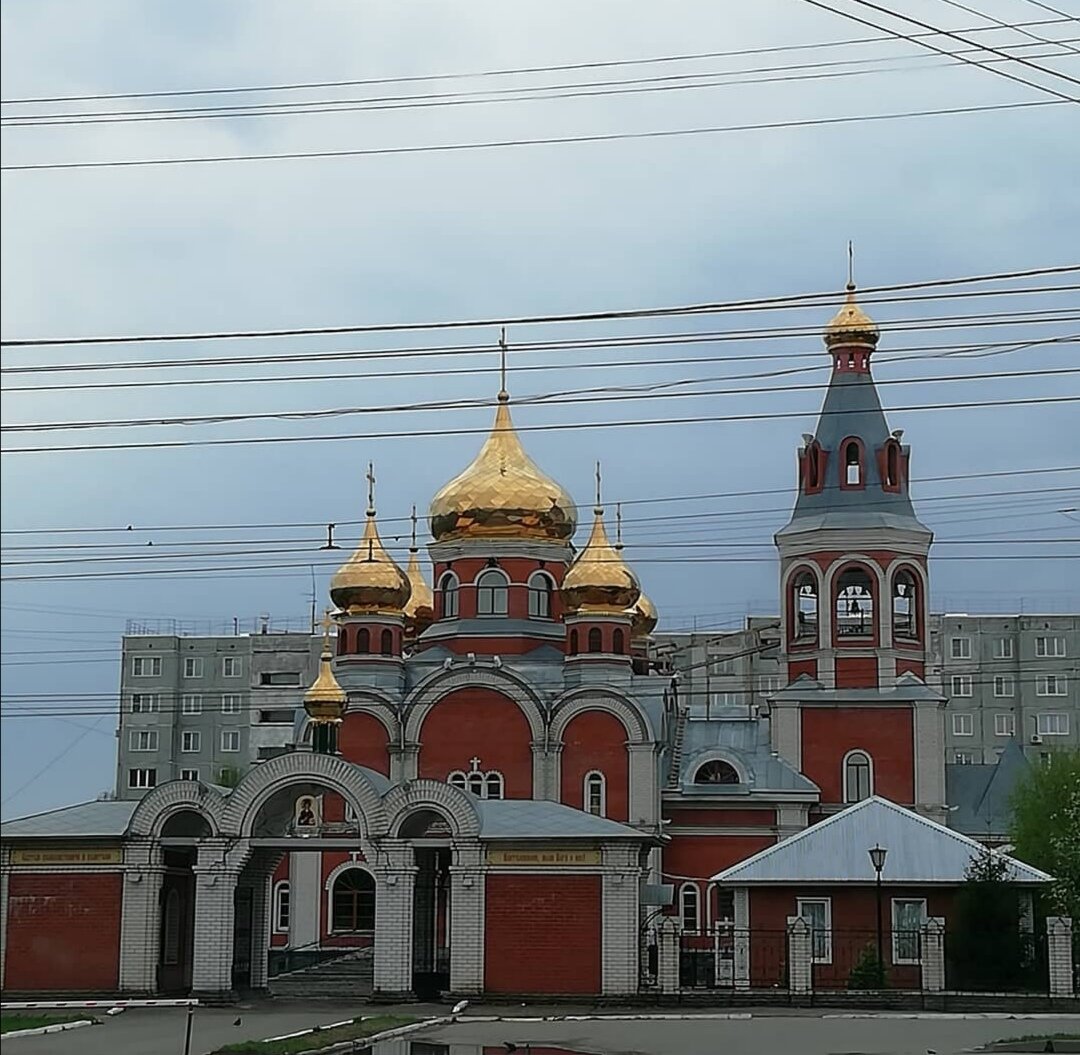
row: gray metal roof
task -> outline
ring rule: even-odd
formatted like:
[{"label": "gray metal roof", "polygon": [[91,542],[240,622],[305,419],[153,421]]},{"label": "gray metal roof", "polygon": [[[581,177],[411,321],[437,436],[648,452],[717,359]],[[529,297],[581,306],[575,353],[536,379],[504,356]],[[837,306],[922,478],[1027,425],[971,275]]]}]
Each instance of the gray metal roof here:
[{"label": "gray metal roof", "polygon": [[[974,857],[985,849],[972,839],[880,797],[870,797],[712,877],[714,881],[733,886],[773,884],[875,883],[875,874],[867,851],[877,844],[889,850],[881,879],[889,885],[950,885],[964,882],[965,872]],[[1039,884],[1052,881],[1046,873],[1008,857],[1013,883]]]},{"label": "gray metal roof", "polygon": [[974,837],[1004,836],[1008,831],[1011,813],[1009,801],[1017,785],[1025,776],[1031,767],[1017,741],[1012,738],[994,764],[946,765],[946,799],[953,811],[949,818],[950,827]]},{"label": "gray metal roof", "polygon": [[480,838],[485,840],[498,839],[564,839],[571,838],[594,839],[645,839],[651,837],[626,825],[550,801],[522,800],[475,800],[475,806],[481,821]]},{"label": "gray metal roof", "polygon": [[105,800],[87,802],[8,821],[0,825],[0,838],[40,838],[77,836],[85,838],[123,836],[138,802],[134,801]]},{"label": "gray metal roof", "polygon": [[770,698],[776,701],[796,700],[802,702],[841,703],[854,703],[869,702],[896,703],[926,701],[942,701],[944,697],[912,673],[905,673],[898,678],[894,685],[875,688],[845,689],[827,689],[818,681],[806,675],[802,675],[794,682],[773,694]]}]

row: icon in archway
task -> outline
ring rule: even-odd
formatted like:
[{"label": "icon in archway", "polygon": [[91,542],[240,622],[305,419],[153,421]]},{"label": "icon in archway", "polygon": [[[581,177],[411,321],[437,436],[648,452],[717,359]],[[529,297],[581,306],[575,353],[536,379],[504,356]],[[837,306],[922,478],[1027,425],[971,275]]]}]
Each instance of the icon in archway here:
[{"label": "icon in archway", "polygon": [[317,829],[320,825],[321,804],[318,798],[308,795],[303,795],[298,798],[295,805],[295,827],[300,830],[310,830]]}]

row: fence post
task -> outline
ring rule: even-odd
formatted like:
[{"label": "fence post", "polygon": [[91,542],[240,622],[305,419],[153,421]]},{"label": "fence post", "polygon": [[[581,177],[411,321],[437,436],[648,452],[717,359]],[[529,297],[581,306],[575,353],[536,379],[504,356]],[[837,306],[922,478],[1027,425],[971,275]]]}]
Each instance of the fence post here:
[{"label": "fence post", "polygon": [[657,968],[657,984],[661,993],[678,993],[680,989],[680,961],[681,933],[672,919],[663,919],[657,928],[658,961]]},{"label": "fence post", "polygon": [[925,992],[942,992],[945,988],[944,917],[930,917],[923,924],[921,936],[921,987]]},{"label": "fence post", "polygon": [[1074,996],[1072,934],[1073,920],[1069,917],[1056,916],[1046,918],[1049,977],[1049,996],[1054,997],[1070,997]]},{"label": "fence post", "polygon": [[809,994],[812,988],[812,964],[811,931],[807,922],[803,917],[787,917],[788,945],[788,968],[789,990],[792,994]]}]

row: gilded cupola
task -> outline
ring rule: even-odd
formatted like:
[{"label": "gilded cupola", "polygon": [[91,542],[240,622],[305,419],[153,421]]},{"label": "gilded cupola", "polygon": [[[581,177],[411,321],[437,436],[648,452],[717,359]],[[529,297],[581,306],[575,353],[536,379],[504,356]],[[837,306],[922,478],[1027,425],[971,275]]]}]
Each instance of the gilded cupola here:
[{"label": "gilded cupola", "polygon": [[828,347],[844,344],[861,344],[876,345],[880,336],[879,328],[857,303],[855,295],[855,283],[848,281],[845,302],[824,330],[824,341]]},{"label": "gilded cupola", "polygon": [[431,623],[434,617],[434,598],[432,588],[428,583],[420,563],[416,535],[417,520],[416,507],[413,506],[411,515],[412,531],[406,575],[412,591],[404,608],[408,631],[418,634]]},{"label": "gilded cupola", "polygon": [[350,614],[366,613],[400,615],[409,601],[411,594],[410,580],[385,549],[378,533],[374,503],[374,480],[373,467],[369,465],[368,478],[368,503],[364,533],[355,551],[332,577],[330,587],[331,599],[341,610]]},{"label": "gilded cupola", "polygon": [[493,428],[475,460],[436,494],[430,506],[430,528],[436,541],[467,538],[569,540],[576,529],[576,515],[573,500],[563,487],[542,472],[525,451],[512,422],[504,369],[503,386],[500,390]]},{"label": "gilded cupola", "polygon": [[341,722],[347,706],[347,696],[335,677],[332,667],[332,654],[330,634],[330,621],[329,613],[324,621],[324,632],[318,677],[304,694],[304,709],[313,723],[320,725]]},{"label": "gilded cupola", "polygon": [[[629,616],[631,623],[630,632],[631,640],[638,641],[648,637],[658,624],[658,612],[652,601],[642,589],[636,602],[627,608],[625,613]],[[617,527],[615,550],[621,555],[623,549],[621,504],[616,503],[616,521]]]},{"label": "gilded cupola", "polygon": [[595,613],[623,615],[638,602],[641,595],[640,585],[637,578],[623,559],[619,550],[609,539],[604,522],[604,510],[600,503],[600,468],[597,464],[597,503],[594,509],[594,522],[588,542],[566,574],[560,590],[567,610],[572,613]]}]

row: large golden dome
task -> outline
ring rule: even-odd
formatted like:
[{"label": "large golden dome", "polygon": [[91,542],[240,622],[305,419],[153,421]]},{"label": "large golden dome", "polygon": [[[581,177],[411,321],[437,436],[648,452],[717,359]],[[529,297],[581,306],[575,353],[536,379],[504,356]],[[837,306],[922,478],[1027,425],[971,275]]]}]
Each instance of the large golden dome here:
[{"label": "large golden dome", "polygon": [[559,484],[544,474],[526,453],[514,429],[510,414],[508,392],[500,391],[493,429],[473,462],[439,491],[432,501],[429,514],[432,535],[438,541],[462,538],[491,538],[568,540],[576,529],[576,514],[572,498]]},{"label": "large golden dome", "polygon": [[855,284],[848,282],[845,303],[834,317],[827,325],[824,334],[824,339],[827,346],[850,343],[876,344],[880,336],[879,328],[858,304],[855,298]]},{"label": "large golden dome", "polygon": [[639,601],[641,592],[638,580],[608,537],[603,518],[603,509],[598,505],[594,511],[594,521],[590,537],[585,547],[565,575],[561,589],[563,600],[568,611],[578,613],[624,614]]}]

